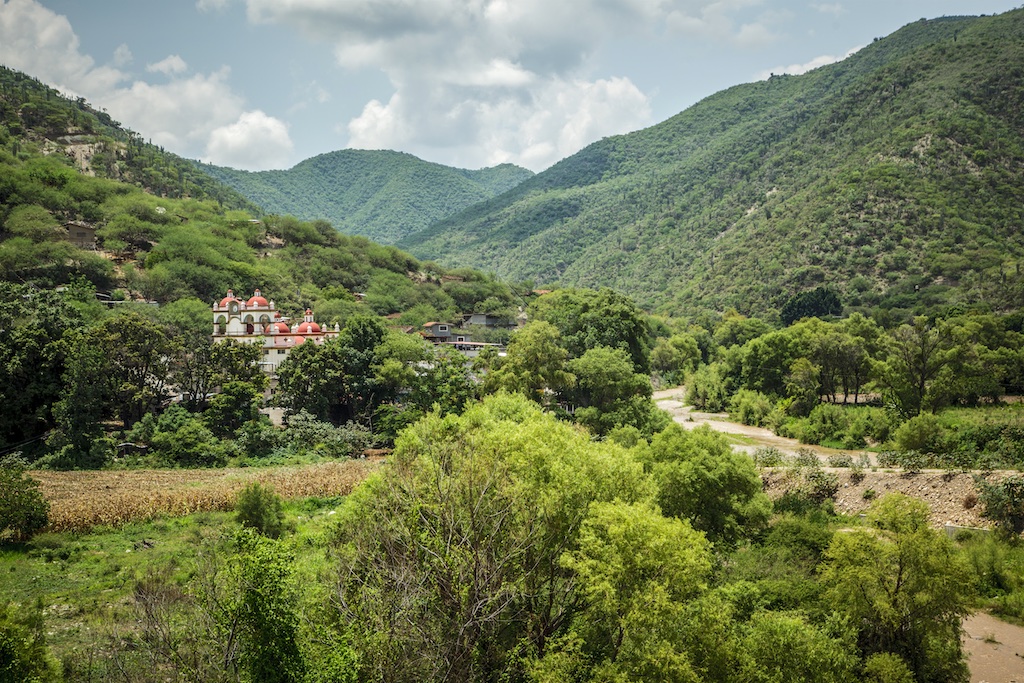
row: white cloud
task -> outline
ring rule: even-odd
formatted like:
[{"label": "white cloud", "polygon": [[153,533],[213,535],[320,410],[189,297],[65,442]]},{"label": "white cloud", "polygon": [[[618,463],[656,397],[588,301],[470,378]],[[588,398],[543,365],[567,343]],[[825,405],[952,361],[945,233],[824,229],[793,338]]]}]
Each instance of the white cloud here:
[{"label": "white cloud", "polygon": [[205,160],[215,164],[254,170],[262,170],[286,167],[291,157],[293,146],[286,123],[267,115],[262,110],[243,112],[236,122],[217,128],[210,134],[205,156]]},{"label": "white cloud", "polygon": [[134,57],[128,45],[123,43],[115,49],[113,57],[113,65],[118,68],[128,67],[133,62]]},{"label": "white cloud", "polygon": [[150,72],[162,73],[166,75],[174,75],[184,73],[188,68],[186,62],[178,55],[171,55],[158,62],[147,65],[146,70]]},{"label": "white cloud", "polygon": [[196,6],[199,11],[205,13],[223,11],[232,0],[196,0]]},{"label": "white cloud", "polygon": [[450,163],[469,165],[511,160],[538,170],[601,136],[624,132],[651,123],[649,98],[627,78],[588,73],[589,58],[606,42],[631,38],[647,38],[674,31],[690,32],[702,40],[727,40],[739,45],[759,45],[774,40],[778,16],[762,11],[762,0],[456,0],[246,0],[251,22],[285,24],[332,45],[339,65],[351,69],[371,69],[385,72],[395,91],[390,98],[367,101],[361,113],[341,128],[349,134],[349,146],[368,148],[396,148]]},{"label": "white cloud", "polygon": [[780,75],[784,74],[795,75],[803,74],[820,67],[841,61],[861,50],[863,46],[858,46],[849,50],[844,54],[840,56],[826,55],[817,56],[809,61],[801,64],[793,64],[785,66],[777,66],[773,68],[762,71],[757,76],[758,80],[763,80],[767,79],[772,75]]},{"label": "white cloud", "polygon": [[[188,65],[179,55],[173,55],[147,67],[148,72],[165,74],[170,79],[159,84],[133,79],[122,69],[132,62],[132,53],[126,45],[119,46],[113,56],[113,66],[97,65],[93,58],[81,52],[79,40],[66,17],[57,14],[33,0],[0,0],[0,63],[25,72],[70,95],[86,97],[96,106],[105,108],[113,117],[155,143],[183,156],[198,157],[210,151],[239,160],[250,158],[258,165],[281,164],[282,150],[291,150],[285,125],[259,112],[245,112],[245,101],[229,86],[229,69],[183,77]],[[239,152],[230,157],[231,141],[242,138],[247,131],[254,137],[262,130],[265,152],[247,157]],[[211,7],[222,4],[206,2]]]},{"label": "white cloud", "polygon": [[79,52],[79,40],[66,18],[51,11],[32,0],[0,0],[0,63],[25,72],[69,94],[93,97],[93,93],[109,91],[125,78],[125,74],[114,68],[97,66],[92,58]]},{"label": "white cloud", "polygon": [[837,3],[811,3],[811,7],[819,12],[839,16],[847,12],[841,3],[835,2]]}]

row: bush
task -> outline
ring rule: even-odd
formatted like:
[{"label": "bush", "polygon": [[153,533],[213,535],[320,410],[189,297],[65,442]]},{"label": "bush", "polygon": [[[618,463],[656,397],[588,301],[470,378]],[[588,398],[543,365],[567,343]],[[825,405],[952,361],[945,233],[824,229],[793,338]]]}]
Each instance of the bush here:
[{"label": "bush", "polygon": [[41,683],[60,680],[57,670],[56,664],[46,648],[41,606],[37,605],[34,610],[26,610],[22,613],[15,612],[10,605],[2,605],[0,609],[0,681]]},{"label": "bush", "polygon": [[918,451],[924,453],[936,453],[944,451],[945,430],[940,423],[937,416],[927,413],[923,413],[908,420],[897,429],[894,436],[896,444],[900,450],[909,451]]},{"label": "bush", "polygon": [[864,674],[863,681],[871,683],[914,683],[914,676],[903,659],[895,654],[886,652],[874,654],[867,658],[864,665]]},{"label": "bush", "polygon": [[979,499],[983,506],[981,516],[994,522],[998,530],[1005,535],[1016,536],[1024,532],[1024,475],[1015,475],[994,483],[987,482],[980,478],[976,478],[976,485],[980,492]]},{"label": "bush", "polygon": [[6,456],[0,462],[0,540],[8,539],[18,542],[26,540],[48,523],[49,505],[39,491],[37,482],[26,474],[26,463],[17,456]]},{"label": "bush", "polygon": [[264,486],[257,482],[253,482],[240,491],[236,500],[236,519],[244,527],[252,528],[270,538],[279,538],[285,529],[281,498],[268,486]]},{"label": "bush", "polygon": [[776,467],[782,465],[785,460],[785,456],[779,449],[771,446],[767,447],[762,446],[757,448],[752,456],[755,463],[758,467]]},{"label": "bush", "polygon": [[838,405],[827,403],[821,403],[814,407],[808,418],[801,435],[801,441],[805,443],[814,443],[837,442],[842,441],[844,436],[850,425],[850,420],[845,410]]},{"label": "bush", "polygon": [[729,402],[729,413],[743,424],[755,426],[765,426],[768,416],[772,413],[774,406],[770,398],[762,393],[746,389],[740,389]]}]

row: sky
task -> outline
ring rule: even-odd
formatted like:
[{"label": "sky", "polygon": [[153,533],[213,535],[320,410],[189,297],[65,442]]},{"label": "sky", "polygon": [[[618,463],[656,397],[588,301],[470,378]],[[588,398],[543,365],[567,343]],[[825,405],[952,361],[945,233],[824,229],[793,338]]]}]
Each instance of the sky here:
[{"label": "sky", "polygon": [[440,164],[472,169],[510,162],[538,172],[603,137],[634,131],[661,122],[720,89],[782,73],[800,73],[839,59],[919,18],[1000,13],[1020,6],[1022,0],[0,0],[0,63],[25,72],[70,95],[83,97],[150,141],[184,157],[246,170],[287,169],[306,158],[344,148],[400,150]]}]

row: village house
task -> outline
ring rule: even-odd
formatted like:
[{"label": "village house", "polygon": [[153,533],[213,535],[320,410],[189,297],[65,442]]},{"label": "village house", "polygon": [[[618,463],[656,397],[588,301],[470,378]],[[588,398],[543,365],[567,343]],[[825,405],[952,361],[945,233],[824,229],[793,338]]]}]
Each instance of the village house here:
[{"label": "village house", "polygon": [[260,365],[265,373],[274,374],[281,363],[287,358],[290,351],[303,343],[323,344],[327,339],[335,337],[341,332],[337,324],[329,330],[315,322],[311,308],[306,310],[302,322],[289,326],[290,319],[285,317],[277,310],[273,301],[268,301],[257,288],[249,299],[238,298],[230,289],[224,298],[213,304],[213,338],[215,342],[233,340],[239,343],[262,345],[263,349]]}]

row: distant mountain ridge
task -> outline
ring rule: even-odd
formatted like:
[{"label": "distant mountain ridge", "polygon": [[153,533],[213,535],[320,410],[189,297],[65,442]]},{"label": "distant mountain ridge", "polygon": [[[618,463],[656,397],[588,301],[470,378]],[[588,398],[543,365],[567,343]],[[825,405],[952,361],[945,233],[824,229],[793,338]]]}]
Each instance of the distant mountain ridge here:
[{"label": "distant mountain ridge", "polygon": [[613,287],[666,314],[733,307],[745,313],[771,314],[797,293],[825,285],[837,291],[848,309],[880,307],[902,315],[949,305],[1017,309],[1024,300],[1020,263],[1024,258],[1024,40],[1024,9],[992,17],[953,17],[915,22],[840,62],[800,76],[784,76],[730,88],[649,129],[598,141],[500,196],[474,206],[397,243],[415,255],[452,266],[474,266],[511,278],[572,285]]},{"label": "distant mountain ridge", "polygon": [[507,191],[533,175],[529,170],[510,164],[475,170],[459,169],[425,161],[407,153],[346,149],[312,157],[287,170],[251,172],[199,163],[197,167],[214,178],[233,188],[269,213],[289,214],[305,220],[324,219],[346,234],[362,235],[380,243],[389,244],[473,205]]}]

